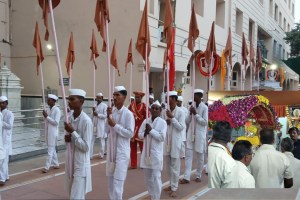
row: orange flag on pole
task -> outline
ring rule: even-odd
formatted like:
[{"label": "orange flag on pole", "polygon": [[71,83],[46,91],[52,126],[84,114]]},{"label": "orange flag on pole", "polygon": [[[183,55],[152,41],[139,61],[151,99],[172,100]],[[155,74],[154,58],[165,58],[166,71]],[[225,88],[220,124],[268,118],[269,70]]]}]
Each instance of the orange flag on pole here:
[{"label": "orange flag on pole", "polygon": [[132,49],[132,40],[131,38],[128,50],[127,58],[125,66],[125,74],[127,70],[127,68],[128,63],[132,62],[131,63],[133,64]]},{"label": "orange flag on pole", "polygon": [[165,14],[164,31],[164,37],[166,38],[167,42],[167,48],[168,50],[171,46],[173,39],[172,29],[173,27],[173,17],[171,4],[170,0],[165,0]]},{"label": "orange flag on pole", "polygon": [[213,22],[211,28],[211,30],[210,35],[208,40],[206,49],[205,54],[205,59],[208,65],[212,64],[211,63],[212,57],[212,53],[216,53],[216,49],[215,36],[214,32],[215,26],[215,22]]},{"label": "orange flag on pole", "polygon": [[243,32],[242,41],[242,64],[244,64],[245,68],[247,67],[248,63],[248,56],[249,52],[246,41],[244,33]]},{"label": "orange flag on pole", "polygon": [[146,54],[145,56],[146,50],[146,43],[147,45],[147,57],[148,59],[151,51],[151,46],[150,35],[148,17],[148,0],[146,0],[142,17],[140,24],[137,41],[136,46],[137,51],[138,51],[145,61],[146,59]]},{"label": "orange flag on pole", "polygon": [[[49,37],[48,22],[48,14],[50,13],[50,9],[49,2],[48,0],[39,0],[39,4],[43,11],[43,15],[44,25],[45,25],[46,31],[45,35],[44,40],[48,41]],[[52,0],[52,4],[53,10],[56,6],[57,7],[60,2],[60,0]]]},{"label": "orange flag on pole", "polygon": [[118,67],[117,56],[116,45],[116,41],[115,39],[114,43],[111,55],[111,63],[118,72],[118,76],[120,76],[120,73]]},{"label": "orange flag on pole", "polygon": [[231,68],[232,66],[232,39],[231,32],[231,28],[229,27],[228,37],[227,40],[225,49],[224,54],[226,61],[229,62]]},{"label": "orange flag on pole", "polygon": [[44,59],[42,48],[40,36],[39,32],[38,23],[39,22],[36,22],[35,31],[33,42],[33,46],[36,48],[37,58],[37,75],[39,75],[39,66],[42,62]]},{"label": "orange flag on pole", "polygon": [[70,77],[70,70],[73,69],[73,65],[75,61],[75,51],[74,46],[73,33],[71,32],[69,44],[67,56],[66,60],[66,64],[65,64],[67,69],[67,73]]},{"label": "orange flag on pole", "polygon": [[107,42],[106,33],[106,19],[109,23],[110,21],[108,3],[108,1],[106,0],[97,0],[96,9],[95,14],[94,21],[96,24],[98,31],[103,39],[103,44],[102,51],[105,52],[106,52],[106,46]]},{"label": "orange flag on pole", "polygon": [[189,29],[188,46],[188,47],[193,54],[194,52],[195,41],[198,37],[200,32],[198,28],[197,20],[194,7],[194,5],[193,3],[192,9],[190,22]]},{"label": "orange flag on pole", "polygon": [[97,64],[96,66],[95,59],[99,56],[99,52],[98,51],[96,39],[94,34],[94,30],[93,29],[92,36],[91,44],[90,48],[91,52],[91,56],[90,60],[93,60],[95,67],[96,70],[97,68]]}]

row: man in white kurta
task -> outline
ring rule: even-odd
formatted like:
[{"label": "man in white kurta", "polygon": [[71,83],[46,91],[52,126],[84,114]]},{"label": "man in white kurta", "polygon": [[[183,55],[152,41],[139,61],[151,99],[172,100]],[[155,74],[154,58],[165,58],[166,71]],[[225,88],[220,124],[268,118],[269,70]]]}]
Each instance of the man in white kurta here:
[{"label": "man in white kurta", "polygon": [[6,96],[1,96],[0,99],[0,104],[2,116],[2,130],[3,144],[5,152],[5,156],[6,155],[3,163],[3,167],[0,171],[0,181],[4,181],[4,182],[9,180],[9,170],[8,166],[9,160],[9,156],[12,155],[12,132],[14,120],[14,116],[12,112],[11,111],[7,109],[8,104],[8,100]]},{"label": "man in white kurta", "polygon": [[300,160],[296,159],[293,154],[292,152],[294,147],[292,139],[287,137],[288,138],[284,138],[281,142],[281,150],[287,157],[290,161],[292,170],[293,170],[294,175],[293,180],[293,187],[291,188],[300,188]]},{"label": "man in white kurta", "polygon": [[233,147],[232,152],[232,156],[236,161],[237,165],[236,168],[237,178],[236,176],[237,182],[237,188],[255,188],[255,182],[254,178],[251,174],[249,169],[247,167],[250,163],[252,159],[253,152],[252,151],[252,146],[250,142],[246,140],[239,140],[241,141],[237,141]]},{"label": "man in white kurta", "polygon": [[[193,158],[193,154],[195,153],[197,157],[196,162],[197,160],[196,182],[201,182],[201,178],[204,162],[204,155],[206,152],[207,142],[206,138],[208,121],[208,108],[201,100],[204,91],[200,89],[195,89],[194,94],[194,100],[196,103],[196,107],[191,106],[189,115],[187,117],[186,122],[189,128],[187,134],[186,148],[185,169],[184,177],[180,181],[181,184],[189,183],[191,174]],[[192,118],[194,125],[194,130],[192,130]]]},{"label": "man in white kurta", "polygon": [[[3,165],[5,157],[6,157],[6,153],[3,143],[3,137],[0,137],[0,172],[4,170],[3,169],[4,165]],[[3,117],[1,111],[0,114],[0,136],[2,136],[2,131],[3,121]],[[5,185],[5,181],[3,177],[4,177],[3,174],[0,174],[0,186],[4,186]]]},{"label": "man in white kurta", "polygon": [[104,156],[105,150],[105,140],[107,136],[106,132],[105,131],[105,125],[107,117],[107,106],[103,101],[103,95],[102,93],[98,93],[96,97],[97,105],[94,109],[93,107],[93,136],[91,144],[90,153],[90,157],[92,160],[94,152],[94,147],[95,141],[98,137],[100,141],[100,158],[101,160]]},{"label": "man in white kurta", "polygon": [[177,106],[177,100],[178,96],[176,91],[171,91],[167,93],[169,99],[170,107],[164,110],[162,114],[162,118],[166,120],[168,125],[167,133],[166,138],[164,144],[164,158],[166,162],[167,171],[170,179],[170,186],[164,190],[170,192],[170,197],[174,198],[177,196],[176,192],[178,188],[178,184],[180,172],[180,153],[182,142],[182,132],[185,127],[185,116],[184,111]]},{"label": "man in white kurta", "polygon": [[255,153],[250,165],[250,169],[251,173],[255,179],[256,188],[289,188],[293,186],[293,173],[289,159],[283,153],[276,151],[275,147],[273,146],[274,142],[274,134],[273,130],[269,129],[262,129],[260,132],[260,139],[261,145]]},{"label": "man in white kurta", "polygon": [[207,166],[208,176],[208,188],[218,188],[216,189],[224,188],[237,188],[237,181],[236,176],[237,178],[236,167],[237,165],[235,160],[231,156],[229,149],[227,147],[227,143],[231,140],[231,136],[232,128],[228,122],[224,121],[220,121],[215,124],[213,128],[213,141],[208,147],[208,162]]},{"label": "man in white kurta", "polygon": [[132,112],[124,106],[125,99],[126,101],[127,92],[124,86],[116,86],[114,90],[113,98],[115,107],[113,109],[108,106],[107,112],[108,118],[107,118],[108,140],[107,154],[106,173],[108,177],[108,181],[109,199],[113,200],[117,200],[122,199],[124,184],[127,174],[128,166],[130,158],[130,140],[134,134],[135,121]]},{"label": "man in white kurta", "polygon": [[[185,158],[185,151],[186,135],[187,127],[188,127],[186,123],[186,126],[182,132],[182,143],[181,147],[180,158]],[[183,106],[183,98],[182,96],[178,96],[177,106],[183,110],[185,114],[185,121],[188,116],[189,112],[187,108]]]},{"label": "man in white kurta", "polygon": [[160,117],[161,111],[161,104],[157,101],[152,104],[151,109],[151,118],[147,124],[147,119],[144,120],[139,130],[139,138],[144,140],[144,149],[142,152],[141,158],[140,165],[144,172],[146,181],[147,189],[150,196],[152,200],[159,200],[160,198],[162,185],[161,176],[161,172],[163,168],[163,145],[165,138],[167,129],[167,125],[165,120]]},{"label": "man in white kurta", "polygon": [[71,163],[68,162],[70,154],[66,150],[66,178],[70,195],[70,199],[85,199],[85,194],[92,191],[91,169],[90,160],[89,150],[93,133],[93,125],[91,119],[82,109],[86,93],[86,92],[80,89],[69,89],[69,96],[68,100],[70,108],[73,112],[69,119],[69,123],[65,123],[65,129],[68,134],[65,135],[65,142],[69,145],[70,143],[72,149],[71,158]]},{"label": "man in white kurta", "polygon": [[50,168],[52,161],[54,165],[54,169],[59,169],[59,164],[56,149],[55,150],[57,143],[59,131],[59,124],[61,116],[61,112],[60,110],[55,104],[58,99],[57,95],[52,94],[48,94],[48,96],[47,103],[49,107],[44,111],[43,110],[43,115],[45,119],[45,135],[46,143],[48,147],[48,154],[45,167],[42,171],[44,173],[48,173]]}]

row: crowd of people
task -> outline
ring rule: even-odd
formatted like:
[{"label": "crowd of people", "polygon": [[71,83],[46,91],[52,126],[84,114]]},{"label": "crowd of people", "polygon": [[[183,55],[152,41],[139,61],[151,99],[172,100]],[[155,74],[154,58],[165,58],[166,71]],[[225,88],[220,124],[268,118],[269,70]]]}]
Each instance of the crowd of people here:
[{"label": "crowd of people", "polygon": [[[68,100],[68,120],[64,123],[66,147],[67,145],[65,167],[66,187],[69,193],[70,199],[85,199],[85,195],[92,190],[91,162],[93,158],[95,141],[99,139],[100,149],[97,153],[102,160],[106,154],[106,175],[108,179],[108,187],[109,199],[122,199],[124,185],[128,170],[143,169],[145,177],[146,186],[151,199],[160,199],[162,188],[161,174],[164,167],[167,171],[170,183],[164,190],[172,198],[176,198],[180,184],[189,184],[191,180],[192,162],[196,160],[195,182],[200,182],[204,165],[206,152],[208,157],[206,169],[208,176],[208,187],[213,188],[281,188],[300,187],[300,149],[299,130],[295,127],[289,129],[289,137],[281,139],[281,135],[274,136],[274,130],[268,129],[262,129],[259,134],[261,146],[254,148],[250,142],[245,140],[236,141],[232,148],[231,141],[232,126],[226,121],[216,122],[213,128],[213,134],[208,143],[207,137],[208,123],[208,106],[202,102],[204,91],[200,89],[195,89],[193,100],[190,100],[187,107],[183,107],[183,97],[178,95],[176,91],[162,92],[161,101],[154,100],[154,94],[149,94],[149,108],[142,100],[145,94],[137,91],[133,92],[129,106],[124,106],[128,95],[125,86],[118,86],[114,88],[112,107],[103,102],[103,93],[98,93],[95,98],[97,104],[93,107],[91,116],[83,112],[83,106],[86,96],[86,92],[80,89],[70,89]],[[47,104],[48,108],[42,112],[45,119],[45,135],[48,153],[43,173],[48,173],[51,167],[58,170],[59,166],[56,149],[59,130],[59,123],[61,119],[61,111],[56,105],[58,98],[55,94],[48,94]],[[8,172],[8,162],[11,151],[11,134],[14,118],[12,112],[7,109],[8,101],[3,95],[0,99],[1,115],[0,125],[3,137],[0,137],[0,184],[4,185],[9,179]],[[182,159],[185,161],[183,178],[179,179]],[[138,161],[138,146],[141,153],[140,159]]]},{"label": "crowd of people", "polygon": [[290,187],[300,188],[300,160],[296,158],[299,157],[300,142],[299,137],[299,130],[295,127],[290,128],[288,132],[290,136],[279,141],[281,152],[277,150],[276,151],[274,130],[270,129],[261,129],[259,133],[260,145],[258,148],[254,148],[250,142],[245,140],[241,140],[236,142],[231,150],[228,146],[231,140],[232,128],[228,122],[220,121],[215,124],[213,128],[213,135],[208,148],[208,186],[212,188],[292,188]]}]

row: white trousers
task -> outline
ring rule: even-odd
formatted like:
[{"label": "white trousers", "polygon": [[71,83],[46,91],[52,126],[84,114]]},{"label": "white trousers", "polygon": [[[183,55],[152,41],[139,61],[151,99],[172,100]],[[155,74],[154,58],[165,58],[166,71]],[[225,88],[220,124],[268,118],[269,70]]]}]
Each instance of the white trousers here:
[{"label": "white trousers", "polygon": [[173,158],[170,156],[165,156],[167,171],[168,174],[170,179],[170,183],[172,191],[177,191],[178,187],[179,178],[180,172],[180,158]]},{"label": "white trousers", "polygon": [[180,156],[180,158],[184,158],[185,156],[185,141],[183,141],[181,145]]},{"label": "white trousers", "polygon": [[161,175],[161,170],[155,169],[151,169],[143,168],[145,176],[147,189],[149,194],[151,198],[151,200],[159,200],[160,198],[162,186]]},{"label": "white trousers", "polygon": [[57,154],[55,146],[48,146],[48,155],[47,157],[45,169],[49,170],[50,166],[51,168],[51,164],[53,161],[54,166],[58,167],[59,166]]},{"label": "white trousers", "polygon": [[0,168],[0,181],[5,182],[8,178],[9,180],[9,171],[8,167],[9,159],[9,148],[5,147],[4,148],[5,153],[5,157],[3,161],[2,163],[1,161]]},{"label": "white trousers", "polygon": [[[116,179],[112,176],[108,176],[108,182],[109,188],[108,186],[109,198],[111,200],[122,200],[123,191],[124,185],[125,180],[120,180]],[[128,166],[123,166],[126,167]]]},{"label": "white trousers", "polygon": [[84,200],[85,198],[85,189],[86,181],[86,177],[74,177],[73,180],[70,193],[70,199],[73,200]]},{"label": "white trousers", "polygon": [[[104,157],[105,149],[105,138],[99,138],[100,142],[100,157],[102,158]],[[96,135],[93,135],[90,148],[90,158],[92,158],[94,153],[94,145],[97,138],[96,139]]]},{"label": "white trousers", "polygon": [[[193,154],[194,150],[186,148],[185,166],[184,180],[185,179],[189,181],[190,181],[191,171],[192,170]],[[202,170],[203,170],[204,160],[204,153],[201,153],[195,152],[196,154],[197,169],[196,172],[196,178],[201,178]]]}]

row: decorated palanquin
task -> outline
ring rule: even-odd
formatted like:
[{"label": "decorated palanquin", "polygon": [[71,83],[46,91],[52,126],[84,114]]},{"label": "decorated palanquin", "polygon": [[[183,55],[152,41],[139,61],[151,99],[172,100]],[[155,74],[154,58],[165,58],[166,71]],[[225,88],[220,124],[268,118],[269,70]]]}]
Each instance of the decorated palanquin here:
[{"label": "decorated palanquin", "polygon": [[259,129],[263,128],[267,128],[276,130],[280,130],[281,126],[279,122],[275,112],[268,99],[261,95],[246,95],[244,96],[233,96],[225,97],[215,102],[209,106],[209,121],[213,123],[213,122],[218,121],[228,121],[233,128],[237,129],[243,127],[245,132],[244,136],[240,136],[235,140],[247,140],[251,142],[255,146],[259,146],[259,138],[257,134]]}]

